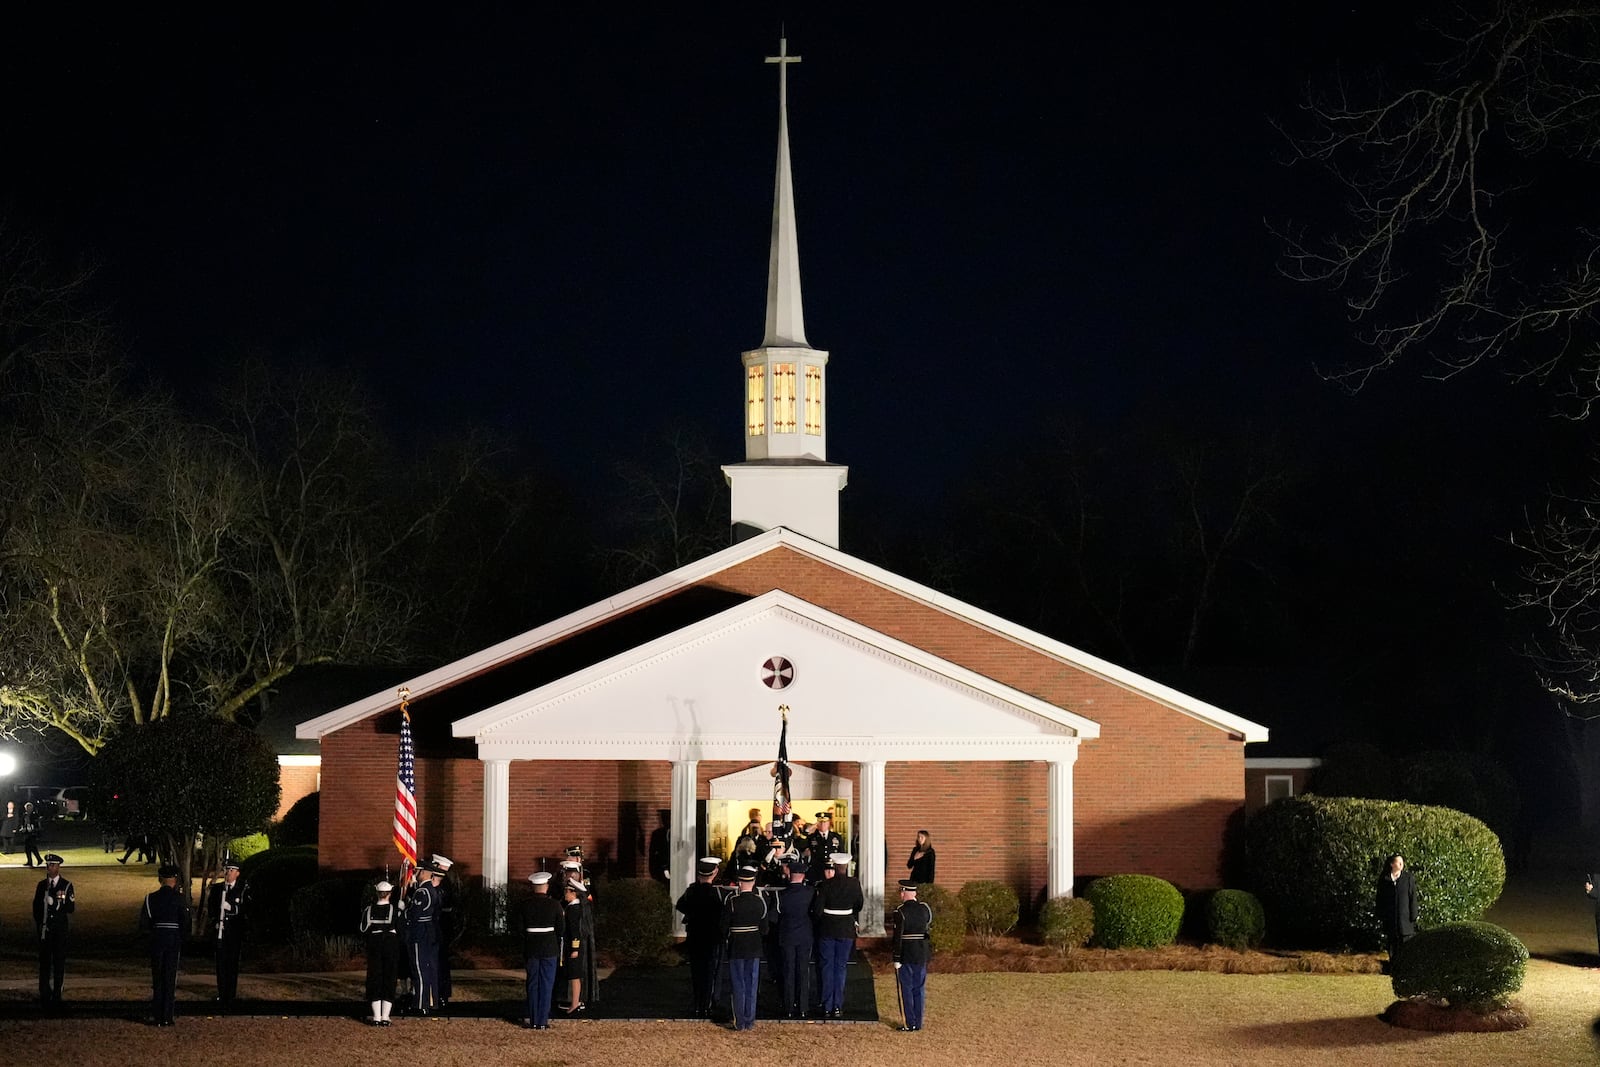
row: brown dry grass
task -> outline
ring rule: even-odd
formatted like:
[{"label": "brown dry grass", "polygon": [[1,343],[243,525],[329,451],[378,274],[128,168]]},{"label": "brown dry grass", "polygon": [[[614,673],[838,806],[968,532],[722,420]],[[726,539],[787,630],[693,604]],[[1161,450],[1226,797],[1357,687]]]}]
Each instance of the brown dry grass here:
[{"label": "brown dry grass", "polygon": [[1417,999],[1405,999],[1394,1002],[1383,1014],[1383,1019],[1393,1025],[1410,1029],[1445,1032],[1492,1033],[1520,1030],[1532,1024],[1532,1018],[1521,1001],[1512,1001],[1504,1006],[1485,1010],[1478,1010],[1470,1006],[1453,1006]]}]

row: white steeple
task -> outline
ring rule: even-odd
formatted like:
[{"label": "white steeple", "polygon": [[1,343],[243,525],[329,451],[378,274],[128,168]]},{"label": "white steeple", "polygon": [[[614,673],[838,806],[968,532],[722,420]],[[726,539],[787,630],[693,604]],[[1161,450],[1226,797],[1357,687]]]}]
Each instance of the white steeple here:
[{"label": "white steeple", "polygon": [[779,54],[766,60],[779,68],[779,132],[770,249],[765,333],[761,347],[744,353],[745,462],[722,467],[731,489],[731,515],[736,540],[751,533],[782,526],[838,547],[838,495],[847,481],[847,467],[826,461],[826,370],[829,353],[812,348],[805,338],[787,117],[787,67],[801,58],[787,54],[787,39],[780,38]]}]

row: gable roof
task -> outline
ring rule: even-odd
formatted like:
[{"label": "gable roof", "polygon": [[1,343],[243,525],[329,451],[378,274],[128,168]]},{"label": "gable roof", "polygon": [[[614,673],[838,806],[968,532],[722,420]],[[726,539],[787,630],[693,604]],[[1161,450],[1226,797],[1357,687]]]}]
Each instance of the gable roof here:
[{"label": "gable roof", "polygon": [[[653,640],[689,623],[701,621],[745,597],[704,589],[690,589],[717,573],[778,548],[787,548],[964,620],[1219,729],[1240,735],[1246,743],[1268,740],[1267,728],[1131,671],[782,527],[761,534],[405,682],[413,701],[445,691],[493,671],[506,677],[491,688],[504,692],[501,701],[559,678],[557,660],[572,670],[584,669],[622,651],[626,640]],[[394,690],[376,693],[298,725],[295,735],[303,739],[319,738],[395,706]],[[588,641],[587,655],[552,654],[562,644]],[[534,661],[519,668],[512,666],[525,659]],[[601,622],[608,625],[589,635]]]}]

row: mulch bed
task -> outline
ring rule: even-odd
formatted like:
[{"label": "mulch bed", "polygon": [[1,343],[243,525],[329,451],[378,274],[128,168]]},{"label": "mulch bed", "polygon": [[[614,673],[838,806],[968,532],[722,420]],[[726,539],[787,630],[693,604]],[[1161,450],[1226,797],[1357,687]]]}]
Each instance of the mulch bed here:
[{"label": "mulch bed", "polygon": [[1410,998],[1394,1002],[1380,1017],[1392,1025],[1403,1028],[1428,1031],[1489,1033],[1521,1030],[1529,1026],[1532,1020],[1524,1005],[1514,1000],[1504,1006],[1482,1010],[1469,1006],[1455,1006],[1422,998]]},{"label": "mulch bed", "polygon": [[[1302,973],[1339,974],[1381,974],[1382,958],[1372,954],[1337,954],[1309,951],[1236,950],[1214,945],[1177,944],[1155,949],[1079,949],[1066,953],[1013,938],[996,938],[987,946],[970,937],[961,953],[936,952],[934,968],[941,973],[1062,973],[1158,970],[1245,974]],[[876,963],[888,964],[891,956],[887,947],[864,949],[864,953]]]}]

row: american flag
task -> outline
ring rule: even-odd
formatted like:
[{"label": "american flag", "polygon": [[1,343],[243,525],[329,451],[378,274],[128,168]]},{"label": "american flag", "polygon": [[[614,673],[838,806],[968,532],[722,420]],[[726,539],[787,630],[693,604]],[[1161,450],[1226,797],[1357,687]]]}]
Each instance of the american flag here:
[{"label": "american flag", "polygon": [[787,706],[781,708],[783,715],[783,724],[781,729],[777,760],[773,770],[774,792],[772,814],[772,832],[777,834],[791,810],[790,784],[791,772],[788,762],[786,743],[787,725]]},{"label": "american flag", "polygon": [[402,858],[401,877],[404,884],[417,857],[416,833],[417,815],[415,789],[415,757],[409,713],[402,702],[402,719],[399,742],[393,840]]}]

